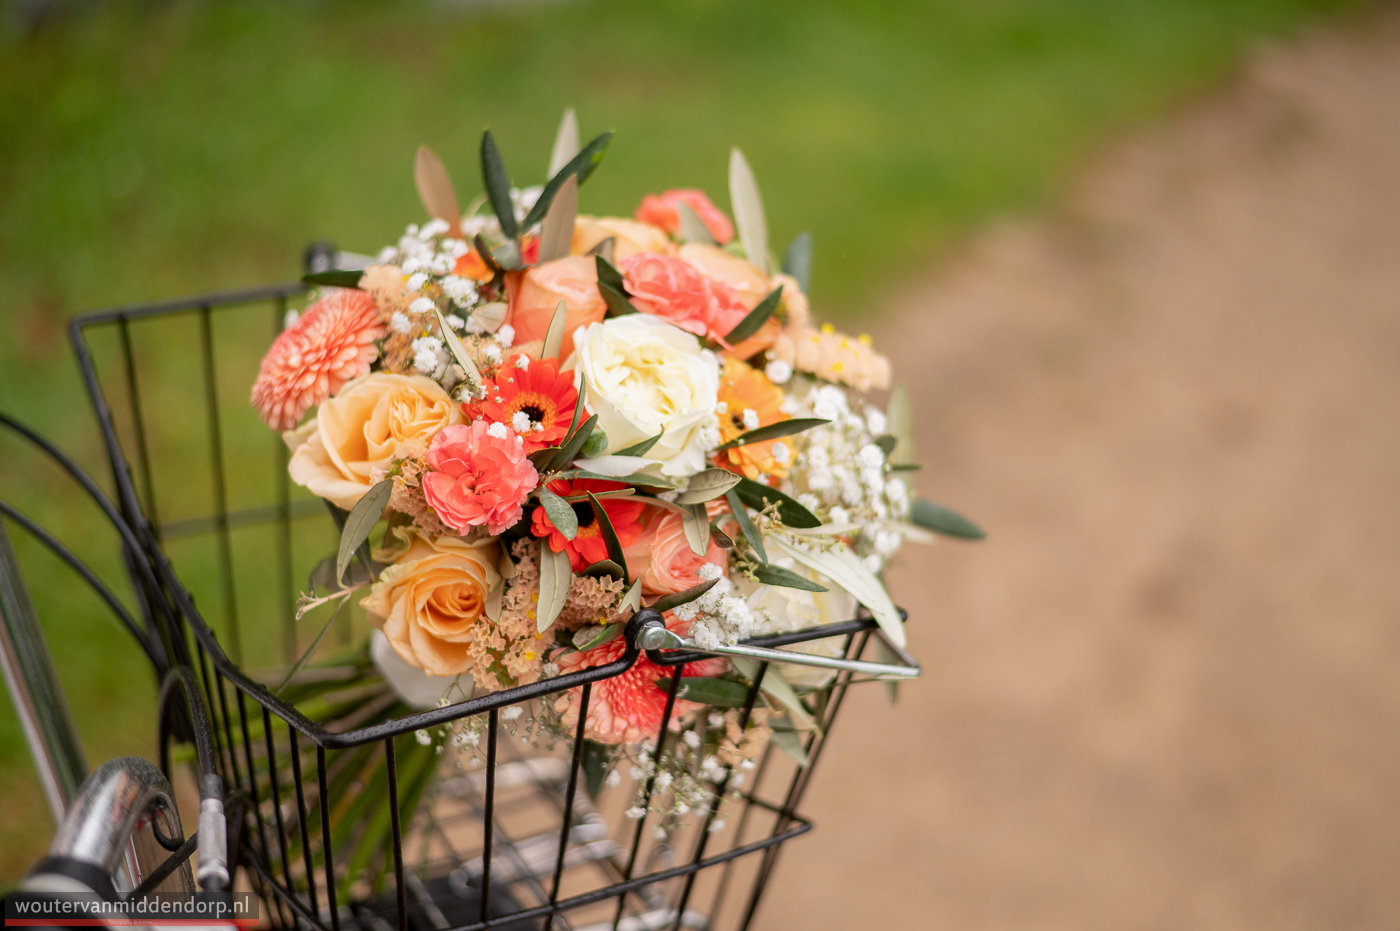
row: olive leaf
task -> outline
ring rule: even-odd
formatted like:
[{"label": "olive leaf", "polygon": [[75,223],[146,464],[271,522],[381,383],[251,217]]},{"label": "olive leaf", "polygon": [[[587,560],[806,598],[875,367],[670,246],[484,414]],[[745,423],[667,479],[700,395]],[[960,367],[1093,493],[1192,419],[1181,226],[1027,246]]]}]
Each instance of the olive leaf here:
[{"label": "olive leaf", "polygon": [[570,176],[561,187],[558,194],[545,215],[540,234],[538,262],[543,263],[569,255],[578,209],[578,186],[576,177]]},{"label": "olive leaf", "polygon": [[742,342],[755,334],[774,313],[781,297],[783,286],[781,285],[771,292],[726,335],[725,341],[732,346]]},{"label": "olive leaf", "polygon": [[878,437],[874,440],[874,444],[882,451],[887,461],[898,443],[898,438],[890,434],[885,434]]},{"label": "olive leaf", "polygon": [[740,482],[742,476],[724,469],[709,468],[691,478],[686,489],[675,498],[675,503],[682,505],[691,505],[702,504],[708,501],[722,496]]},{"label": "olive leaf", "polygon": [[[704,677],[687,677],[682,677],[677,697],[703,704],[717,707],[742,708],[747,706],[750,688],[740,683],[723,679]],[[656,679],[655,686],[668,693],[673,683],[670,677]]]},{"label": "olive leaf", "polygon": [[579,128],[574,108],[567,108],[564,113],[553,144],[547,175],[553,177],[571,160],[577,155],[580,149]]},{"label": "olive leaf", "polygon": [[621,450],[614,454],[620,456],[632,456],[639,457],[643,456],[653,448],[658,441],[664,436],[665,430],[655,436],[647,439]]},{"label": "olive leaf", "polygon": [[717,447],[713,452],[720,452],[752,443],[761,442],[795,434],[820,426],[830,424],[829,420],[818,418],[794,418],[755,428]]},{"label": "olive leaf", "polygon": [[915,525],[940,534],[963,539],[976,540],[984,539],[986,535],[982,529],[966,518],[948,508],[923,498],[915,498],[908,519]]},{"label": "olive leaf", "polygon": [[358,289],[363,270],[337,269],[311,273],[302,276],[301,281],[308,285],[315,286],[336,287],[350,289]]},{"label": "olive leaf", "polygon": [[458,366],[462,367],[464,374],[464,378],[474,396],[480,393],[482,383],[479,371],[466,352],[460,340],[452,329],[448,325],[441,311],[435,308],[434,312],[439,325],[440,331],[452,357]]},{"label": "olive leaf", "polygon": [[513,240],[518,236],[519,230],[511,197],[511,182],[495,141],[490,131],[486,130],[483,135],[480,152],[482,173],[486,192],[503,234]]},{"label": "olive leaf", "polygon": [[571,177],[576,177],[577,184],[581,185],[586,182],[603,158],[613,133],[609,130],[594,139],[552,176],[545,185],[538,199],[523,221],[523,229],[528,230],[541,220],[564,184]]},{"label": "olive leaf", "polygon": [[414,174],[415,184],[422,203],[429,216],[449,223],[449,233],[459,237],[462,215],[457,196],[447,171],[441,160],[431,148],[423,144],[416,152]]},{"label": "olive leaf", "polygon": [[579,527],[577,517],[572,506],[546,487],[542,487],[539,492],[540,502],[554,527],[568,540],[575,540]]},{"label": "olive leaf", "polygon": [[754,175],[741,151],[736,148],[731,151],[729,178],[731,204],[740,239],[749,262],[764,274],[768,274],[768,238],[765,214]]},{"label": "olive leaf", "polygon": [[755,574],[759,581],[765,584],[814,592],[829,592],[828,588],[790,570],[776,565],[766,564],[756,568]]},{"label": "olive leaf", "polygon": [[625,612],[630,608],[633,614],[641,609],[641,588],[642,580],[639,578],[633,582],[627,590],[620,602],[618,608],[619,612]]},{"label": "olive leaf", "polygon": [[897,443],[887,458],[892,465],[911,465],[915,456],[912,405],[906,388],[901,384],[896,384],[891,392],[887,408],[887,421],[890,434],[896,437]]},{"label": "olive leaf", "polygon": [[611,559],[602,559],[586,567],[581,575],[588,577],[606,576],[618,579],[624,579],[624,569]]},{"label": "olive leaf", "polygon": [[753,523],[742,500],[735,489],[731,489],[726,492],[726,497],[735,518],[745,539],[758,557],[764,563],[768,563],[768,558],[761,537]]},{"label": "olive leaf", "polygon": [[684,241],[711,245],[716,245],[716,241],[706,225],[691,206],[683,200],[679,200],[676,205],[679,220],[681,237]]},{"label": "olive leaf", "polygon": [[812,267],[812,234],[805,231],[798,234],[790,244],[784,255],[782,266],[782,271],[796,280],[804,293],[809,293]]},{"label": "olive leaf", "polygon": [[344,580],[346,567],[362,544],[366,541],[387,506],[392,493],[393,479],[384,479],[373,486],[364,494],[351,510],[342,530],[336,564],[336,580]]},{"label": "olive leaf", "polygon": [[622,567],[624,581],[630,581],[627,570],[627,563],[619,540],[606,510],[601,502],[593,493],[589,492],[588,496],[611,560]]},{"label": "olive leaf", "polygon": [[781,671],[775,665],[768,663],[763,664],[763,671],[760,682],[760,662],[747,657],[731,657],[731,665],[742,675],[750,680],[758,683],[760,689],[783,705],[800,727],[817,729],[816,723]]},{"label": "olive leaf", "polygon": [[584,628],[575,633],[573,642],[577,650],[584,652],[611,641],[621,635],[625,624],[616,623],[598,627]]},{"label": "olive leaf", "polygon": [[541,358],[557,358],[562,348],[565,328],[567,320],[567,308],[566,301],[561,299],[556,307],[546,332],[541,353]]},{"label": "olive leaf", "polygon": [[664,613],[701,597],[718,583],[719,579],[715,578],[701,583],[683,591],[663,596],[649,606],[660,613]]},{"label": "olive leaf", "polygon": [[690,547],[695,554],[703,557],[708,553],[709,533],[708,515],[704,503],[695,505],[677,505],[680,509],[684,534]]},{"label": "olive leaf", "polygon": [[554,552],[545,540],[540,544],[540,585],[539,600],[536,606],[538,631],[543,632],[552,625],[562,610],[568,598],[573,578],[571,562],[567,551]]},{"label": "olive leaf", "polygon": [[735,487],[735,491],[743,502],[758,511],[762,511],[769,503],[777,504],[779,515],[785,525],[797,528],[813,528],[821,526],[821,521],[806,508],[790,496],[768,486],[744,477]]},{"label": "olive leaf", "polygon": [[782,534],[770,534],[768,540],[789,556],[826,577],[845,590],[868,609],[886,635],[895,646],[905,647],[906,639],[900,616],[884,586],[852,551],[844,545],[826,550],[813,550]]},{"label": "olive leaf", "polygon": [[598,419],[598,415],[592,415],[576,430],[570,438],[565,441],[561,450],[557,455],[555,462],[556,467],[566,465],[576,457],[596,426]]}]

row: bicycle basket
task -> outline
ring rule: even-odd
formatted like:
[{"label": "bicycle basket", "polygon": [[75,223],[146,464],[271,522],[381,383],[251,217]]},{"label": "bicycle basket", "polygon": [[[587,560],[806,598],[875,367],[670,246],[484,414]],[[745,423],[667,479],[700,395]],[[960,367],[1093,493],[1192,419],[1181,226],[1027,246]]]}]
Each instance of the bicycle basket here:
[{"label": "bicycle basket", "polygon": [[[359,647],[370,629],[362,612],[353,607],[326,638],[320,656],[339,648],[339,661],[306,667],[278,694],[285,670],[311,642],[321,622],[296,623],[298,584],[337,543],[337,531],[322,502],[289,482],[286,446],[262,425],[246,400],[262,354],[305,286],[291,283],[89,314],[73,321],[71,335],[109,453],[120,509],[141,539],[144,558],[160,580],[160,591],[143,590],[143,606],[170,639],[172,657],[197,671],[214,721],[219,765],[228,786],[249,798],[239,844],[239,866],[274,925],[325,928],[705,928],[750,927],[783,842],[811,829],[797,808],[854,675],[843,669],[809,699],[818,726],[804,742],[788,741],[792,755],[770,744],[750,771],[719,776],[725,808],[635,817],[663,788],[645,768],[620,765],[606,785],[583,740],[521,739],[519,729],[546,702],[574,689],[586,709],[594,684],[625,673],[643,652],[639,641],[655,612],[640,612],[628,626],[625,650],[616,662],[418,712],[397,703]],[[750,642],[774,647],[829,638],[846,659],[859,659],[877,626],[866,617]],[[678,738],[668,725],[690,653],[650,650],[652,661],[674,667],[658,741]],[[440,740],[445,728],[478,745],[445,753]],[[745,695],[745,718],[759,699],[756,685]],[[316,691],[316,702],[297,701],[298,689]]]}]

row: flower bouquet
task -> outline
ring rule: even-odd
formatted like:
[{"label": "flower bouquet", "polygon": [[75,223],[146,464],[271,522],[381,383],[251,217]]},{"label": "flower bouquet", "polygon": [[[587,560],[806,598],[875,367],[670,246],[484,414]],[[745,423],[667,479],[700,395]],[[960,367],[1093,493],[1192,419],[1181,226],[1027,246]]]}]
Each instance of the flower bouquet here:
[{"label": "flower bouquet", "polygon": [[[384,677],[405,706],[432,707],[612,662],[624,653],[624,624],[645,605],[662,613],[668,629],[701,649],[851,619],[862,604],[891,645],[904,645],[901,621],[881,578],[905,540],[928,541],[932,532],[976,537],[978,530],[949,510],[912,498],[902,474],[914,466],[908,401],[897,388],[883,411],[866,393],[891,389],[890,362],[860,338],[812,324],[807,297],[811,237],[799,235],[779,265],[770,253],[764,212],[752,172],[738,149],[730,160],[730,218],[700,190],[676,189],[645,196],[631,218],[580,215],[578,193],[605,156],[611,132],[580,146],[571,112],[556,138],[547,184],[516,189],[489,131],[479,150],[485,192],[464,211],[441,160],[425,147],[416,156],[416,183],[430,220],[413,225],[366,268],[307,276],[319,290],[268,351],[251,394],[254,407],[290,445],[290,477],[329,503],[343,530],[339,550],[314,575],[327,593],[304,596],[303,611],[357,597],[377,629],[361,669]],[[580,728],[578,689],[550,697],[523,722],[515,705],[501,719],[552,742],[586,737],[591,783],[620,780],[607,769],[625,756],[661,790],[647,798],[674,814],[715,805],[716,785],[737,791],[750,760],[770,740],[801,760],[801,735],[834,674],[829,668],[768,665],[758,707],[739,712],[760,664],[715,656],[690,663],[669,723],[677,738],[658,741],[672,671],[641,656],[626,673],[597,683]],[[417,737],[435,749],[476,747],[484,721],[477,716]],[[794,650],[840,656],[839,637],[795,645]]]}]

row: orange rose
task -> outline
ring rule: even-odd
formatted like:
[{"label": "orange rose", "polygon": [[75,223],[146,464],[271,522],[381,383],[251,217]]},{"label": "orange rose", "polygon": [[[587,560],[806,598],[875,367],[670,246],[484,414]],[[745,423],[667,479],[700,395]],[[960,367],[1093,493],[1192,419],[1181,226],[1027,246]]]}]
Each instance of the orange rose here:
[{"label": "orange rose", "polygon": [[[727,575],[728,567],[728,553],[711,539],[707,554],[702,557],[695,554],[685,537],[681,515],[667,510],[652,515],[641,536],[623,551],[633,577],[641,578],[644,594],[661,595],[683,591],[702,583],[697,574],[700,567],[707,563],[717,564]],[[710,501],[706,507],[711,518],[727,510],[722,502]]]},{"label": "orange rose", "polygon": [[683,245],[679,252],[680,257],[707,277],[726,285],[738,295],[740,302],[747,310],[753,310],[775,286],[751,263],[715,246],[697,243]]},{"label": "orange rose", "polygon": [[592,257],[570,256],[542,264],[526,271],[514,291],[506,322],[514,328],[516,344],[522,344],[544,339],[558,304],[562,299],[566,306],[566,321],[564,337],[559,358],[566,360],[573,351],[573,333],[578,327],[601,322],[605,315],[606,305],[597,287],[596,263]]},{"label": "orange rose", "polygon": [[646,223],[624,218],[578,216],[570,249],[573,255],[583,255],[607,238],[615,237],[614,262],[643,251],[667,255],[675,255],[675,248],[666,232],[658,227]]}]

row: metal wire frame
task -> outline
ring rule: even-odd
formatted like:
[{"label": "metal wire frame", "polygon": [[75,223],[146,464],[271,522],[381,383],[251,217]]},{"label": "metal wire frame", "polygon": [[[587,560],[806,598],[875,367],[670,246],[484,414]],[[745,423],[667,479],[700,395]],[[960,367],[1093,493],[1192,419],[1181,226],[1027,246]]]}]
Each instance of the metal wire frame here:
[{"label": "metal wire frame", "polygon": [[[348,879],[337,866],[331,822],[343,799],[331,798],[338,766],[352,750],[379,745],[388,789],[394,926],[468,930],[504,927],[569,928],[569,914],[615,899],[610,927],[653,927],[658,913],[675,930],[693,921],[687,909],[702,871],[723,867],[710,913],[715,914],[739,875],[732,870],[740,859],[759,854],[738,927],[749,928],[783,842],[811,829],[796,810],[851,679],[849,672],[837,675],[807,748],[808,766],[797,768],[780,800],[761,797],[757,786],[775,762],[770,748],[744,795],[738,831],[726,850],[710,852],[717,810],[702,812],[689,862],[651,870],[659,845],[642,858],[648,816],[636,820],[627,854],[596,859],[603,885],[565,896],[562,891],[579,793],[582,741],[576,741],[564,785],[535,785],[531,803],[553,808],[561,823],[547,887],[525,861],[502,816],[495,780],[501,761],[498,717],[503,709],[580,689],[579,737],[596,685],[628,671],[642,654],[635,642],[641,626],[659,619],[655,612],[640,612],[628,626],[625,652],[612,663],[364,726],[332,728],[279,699],[241,666],[243,648],[231,532],[241,526],[275,525],[280,640],[288,662],[294,651],[291,523],[299,508],[291,499],[285,446],[275,439],[272,461],[278,478],[273,502],[235,511],[229,505],[226,455],[212,319],[215,312],[260,311],[278,332],[289,301],[304,293],[302,284],[285,284],[88,314],[72,321],[70,334],[107,449],[133,577],[149,626],[160,631],[163,666],[182,664],[196,671],[212,719],[215,762],[231,791],[248,793],[250,828],[241,831],[239,858],[277,923],[340,931],[345,925],[381,929],[387,924],[374,900],[341,901]],[[159,445],[144,416],[141,369],[134,354],[133,325],[189,314],[198,317],[202,393],[209,447],[212,514],[161,525],[151,450]],[[446,919],[443,908],[463,903],[425,893],[425,882],[438,882],[454,858],[459,868],[469,851],[456,851],[444,861],[414,863],[403,849],[408,836],[447,835],[431,805],[421,806],[412,823],[405,823],[396,739],[477,715],[487,717],[484,783],[469,816],[481,825],[474,916]],[[213,533],[228,648],[206,622],[164,551],[164,539]],[[87,335],[103,325],[117,328],[130,441],[124,446]],[[779,646],[829,637],[844,637],[848,656],[858,659],[875,624],[868,619],[752,640],[754,645]],[[684,667],[704,654],[651,652],[651,661],[675,668],[653,753],[659,755],[668,738]],[[746,843],[742,837],[764,811],[773,817],[770,829]],[[512,875],[493,883],[491,869],[500,856]],[[760,694],[751,686],[742,714],[746,723]],[[656,789],[652,776],[640,790],[646,808]],[[673,879],[682,881],[674,900],[662,892]],[[537,905],[519,904],[516,895],[532,895]],[[726,772],[717,787],[723,794],[732,777]]]}]

